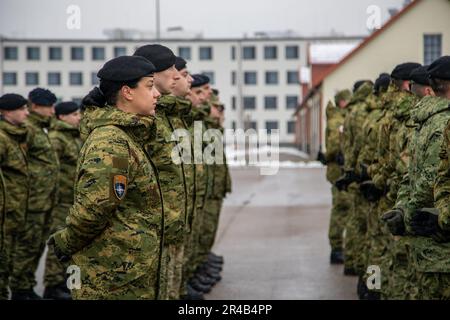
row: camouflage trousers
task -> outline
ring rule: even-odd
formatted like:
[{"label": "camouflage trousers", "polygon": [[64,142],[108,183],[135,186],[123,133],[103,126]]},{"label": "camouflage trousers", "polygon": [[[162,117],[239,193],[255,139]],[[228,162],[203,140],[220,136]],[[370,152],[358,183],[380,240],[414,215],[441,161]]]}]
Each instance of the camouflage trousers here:
[{"label": "camouflage trousers", "polygon": [[[45,287],[59,286],[57,285],[65,284],[66,274],[66,266],[62,265],[56,257],[53,246],[49,246],[48,248],[45,266],[44,283]],[[58,229],[64,227],[66,218],[70,208],[72,204],[58,204],[54,209],[52,213],[53,221],[50,233],[51,234],[55,233]]]},{"label": "camouflage trousers", "polygon": [[207,257],[213,246],[218,228],[219,219],[221,210],[222,209],[223,199],[208,198],[204,208],[203,219],[199,239],[199,243],[198,254],[201,258],[203,262],[207,260]]},{"label": "camouflage trousers", "polygon": [[344,233],[346,221],[351,206],[351,202],[349,198],[348,192],[344,191],[339,191],[333,184],[332,189],[332,208],[330,217],[328,237],[332,250],[343,250]]},{"label": "camouflage trousers", "polygon": [[19,227],[12,223],[9,219],[5,219],[4,228],[3,248],[0,254],[0,300],[7,299],[9,295],[8,288],[10,285],[10,277],[12,273],[15,249],[17,244],[17,234],[20,232]]},{"label": "camouflage trousers", "polygon": [[424,300],[450,300],[450,273],[426,273],[418,272],[416,276],[417,278],[419,289],[419,299]]},{"label": "camouflage trousers", "polygon": [[169,245],[167,253],[168,254],[167,261],[167,298],[170,300],[179,300],[181,291],[182,283],[183,268],[184,250],[184,243]]},{"label": "camouflage trousers", "polygon": [[370,204],[362,195],[359,191],[359,185],[353,182],[348,189],[349,194],[352,199],[352,203],[346,226],[344,248],[345,268],[350,268],[355,270],[359,274],[363,274],[365,271],[365,264],[366,264],[364,251],[365,249],[365,243],[367,228],[367,213],[370,209]]},{"label": "camouflage trousers", "polygon": [[51,211],[37,213],[33,212],[27,214],[27,220],[24,229],[18,235],[16,250],[14,256],[12,276],[10,282],[10,287],[12,291],[21,290],[31,290],[36,284],[35,273],[38,267],[39,261],[46,247],[46,242],[49,238],[52,220]]}]

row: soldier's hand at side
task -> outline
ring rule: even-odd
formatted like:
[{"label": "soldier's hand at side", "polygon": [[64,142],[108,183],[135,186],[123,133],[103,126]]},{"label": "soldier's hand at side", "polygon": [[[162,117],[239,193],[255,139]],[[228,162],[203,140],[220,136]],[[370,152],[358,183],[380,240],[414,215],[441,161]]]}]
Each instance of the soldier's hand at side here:
[{"label": "soldier's hand at side", "polygon": [[414,215],[411,220],[410,226],[412,231],[415,235],[422,236],[431,236],[438,233],[440,230],[438,222],[439,213],[438,209],[434,208],[421,208],[416,210]]},{"label": "soldier's hand at side", "polygon": [[51,236],[47,242],[47,245],[52,246],[53,246],[54,250],[54,253],[58,260],[63,263],[67,262],[70,260],[70,256],[67,255],[62,252],[56,244],[55,240],[53,236]]},{"label": "soldier's hand at side", "polygon": [[381,219],[387,226],[392,235],[396,236],[399,235],[404,235],[405,233],[404,216],[402,209],[394,209],[386,212],[382,215]]}]

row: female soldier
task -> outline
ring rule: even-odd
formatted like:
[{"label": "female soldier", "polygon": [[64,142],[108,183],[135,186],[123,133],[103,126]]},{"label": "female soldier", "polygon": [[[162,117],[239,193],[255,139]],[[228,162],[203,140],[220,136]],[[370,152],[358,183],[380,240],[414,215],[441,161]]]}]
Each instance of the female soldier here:
[{"label": "female soldier", "polygon": [[108,61],[98,73],[100,85],[92,90],[83,100],[85,111],[80,126],[81,137],[85,140],[78,160],[74,202],[66,220],[66,227],[52,236],[49,243],[55,245],[55,253],[62,262],[71,259],[71,264],[80,268],[81,285],[77,287],[76,272],[69,278],[75,280],[71,289],[73,298],[78,299],[157,299],[159,291],[160,255],[164,240],[164,218],[160,188],[151,160],[142,147],[155,133],[154,118],[156,100],[159,94],[153,85],[153,74],[155,69],[152,63],[141,57],[122,56]]}]

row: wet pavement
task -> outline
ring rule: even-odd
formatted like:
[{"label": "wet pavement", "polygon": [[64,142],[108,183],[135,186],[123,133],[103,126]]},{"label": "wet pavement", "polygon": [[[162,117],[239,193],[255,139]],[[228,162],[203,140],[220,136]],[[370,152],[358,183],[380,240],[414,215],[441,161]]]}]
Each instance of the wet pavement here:
[{"label": "wet pavement", "polygon": [[[330,266],[329,261],[329,247],[327,238],[329,214],[331,205],[331,195],[329,185],[325,179],[325,168],[308,168],[282,169],[274,176],[262,176],[257,168],[237,168],[232,170],[233,192],[226,200],[220,223],[214,251],[226,258],[221,282],[216,285],[210,294],[206,295],[206,299],[356,299],[356,277],[343,277],[343,266]],[[37,272],[38,280],[37,293],[42,294],[43,262]]]}]

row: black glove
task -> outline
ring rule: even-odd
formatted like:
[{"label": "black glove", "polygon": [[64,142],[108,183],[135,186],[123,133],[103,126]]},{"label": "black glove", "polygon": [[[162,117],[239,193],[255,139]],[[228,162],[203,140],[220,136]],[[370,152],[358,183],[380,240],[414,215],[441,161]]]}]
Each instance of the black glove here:
[{"label": "black glove", "polygon": [[71,257],[65,254],[60,250],[56,244],[53,236],[51,236],[47,242],[47,245],[52,246],[53,246],[55,255],[60,262],[64,263],[69,261]]},{"label": "black glove", "polygon": [[328,164],[327,163],[326,157],[324,153],[320,150],[318,153],[317,157],[317,161],[321,162],[324,165]]},{"label": "black glove", "polygon": [[339,178],[335,183],[335,185],[338,189],[340,191],[347,190],[348,185],[349,185],[353,182],[358,181],[358,177],[355,174],[353,170],[349,170],[351,171],[345,171],[344,175]]},{"label": "black glove", "polygon": [[360,191],[365,198],[370,202],[375,202],[379,200],[383,195],[383,191],[379,189],[375,186],[374,182],[370,180],[369,180],[362,182],[360,185]]},{"label": "black glove", "polygon": [[360,164],[360,171],[361,171],[360,176],[360,180],[361,182],[372,179],[369,177],[368,173],[368,166],[364,164]]},{"label": "black glove", "polygon": [[382,215],[381,220],[385,223],[386,223],[388,228],[392,235],[396,236],[400,236],[405,234],[404,215],[403,211],[400,209],[394,209],[386,212]]},{"label": "black glove", "polygon": [[342,152],[340,152],[336,155],[335,160],[335,161],[340,167],[344,166],[344,154],[343,156]]},{"label": "black glove", "polygon": [[410,223],[411,229],[414,235],[420,236],[424,236],[429,237],[438,233],[440,230],[438,223],[438,219],[439,213],[438,209],[434,208],[420,208],[415,211],[415,215],[412,218]]}]

